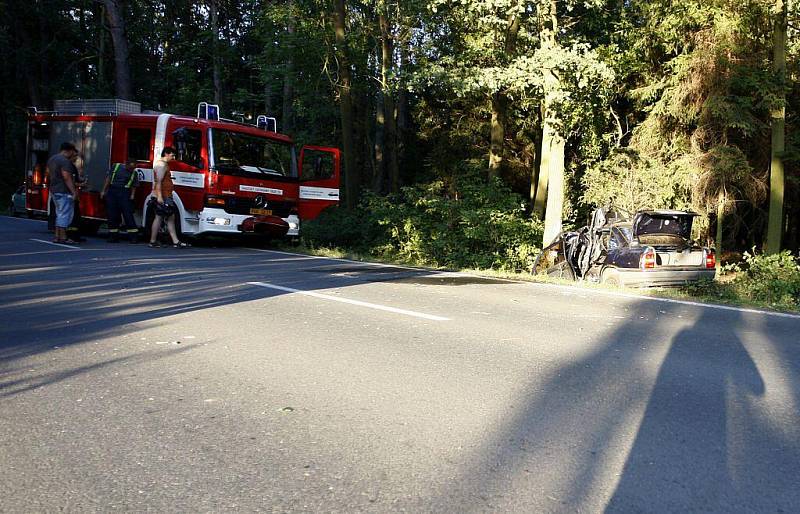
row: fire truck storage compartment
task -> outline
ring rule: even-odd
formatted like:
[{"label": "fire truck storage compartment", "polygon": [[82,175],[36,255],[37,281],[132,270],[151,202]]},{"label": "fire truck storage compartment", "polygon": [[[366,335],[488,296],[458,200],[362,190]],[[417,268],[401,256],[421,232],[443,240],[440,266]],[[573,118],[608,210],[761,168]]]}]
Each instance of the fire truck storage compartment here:
[{"label": "fire truck storage compartment", "polygon": [[104,183],[105,175],[110,166],[110,160],[112,129],[112,122],[86,121],[53,121],[50,135],[50,148],[57,150],[63,142],[68,141],[74,144],[84,159],[84,174],[88,179],[87,191],[94,192],[100,191]]}]

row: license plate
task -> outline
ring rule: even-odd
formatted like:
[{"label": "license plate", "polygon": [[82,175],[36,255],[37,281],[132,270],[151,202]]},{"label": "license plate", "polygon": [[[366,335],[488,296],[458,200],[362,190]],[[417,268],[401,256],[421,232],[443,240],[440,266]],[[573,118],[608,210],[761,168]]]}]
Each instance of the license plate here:
[{"label": "license plate", "polygon": [[272,210],[268,209],[251,208],[250,210],[250,214],[257,215],[272,215]]}]

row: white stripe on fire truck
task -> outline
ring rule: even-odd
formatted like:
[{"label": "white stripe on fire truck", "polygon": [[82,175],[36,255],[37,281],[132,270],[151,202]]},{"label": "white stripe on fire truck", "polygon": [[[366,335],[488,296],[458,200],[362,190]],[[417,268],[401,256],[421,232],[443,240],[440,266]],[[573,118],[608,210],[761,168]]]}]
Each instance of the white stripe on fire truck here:
[{"label": "white stripe on fire truck", "polygon": [[[179,186],[199,188],[203,188],[205,175],[202,173],[170,171],[175,186]],[[153,170],[149,169],[139,168],[139,181],[142,183],[152,182],[153,176]]]},{"label": "white stripe on fire truck", "polygon": [[161,156],[161,153],[164,147],[167,129],[167,125],[170,115],[168,114],[160,114],[157,120],[154,149],[154,160],[158,160]]},{"label": "white stripe on fire truck", "polygon": [[300,186],[299,191],[299,195],[300,199],[313,199],[333,201],[339,201],[339,189],[334,188],[330,188],[306,186]]}]

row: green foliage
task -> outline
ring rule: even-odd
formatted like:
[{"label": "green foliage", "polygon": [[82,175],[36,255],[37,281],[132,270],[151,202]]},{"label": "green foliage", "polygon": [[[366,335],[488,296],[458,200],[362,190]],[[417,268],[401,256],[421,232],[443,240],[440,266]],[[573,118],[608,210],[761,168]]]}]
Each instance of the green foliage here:
[{"label": "green foliage", "polygon": [[743,256],[743,262],[726,266],[724,272],[735,275],[732,280],[703,281],[683,288],[692,296],[729,303],[759,305],[782,310],[800,310],[800,260],[787,251],[778,254],[766,255],[746,252]]},{"label": "green foliage", "polygon": [[437,267],[523,270],[529,267],[538,250],[537,245],[541,238],[542,226],[538,220],[531,220],[524,213],[522,199],[498,181],[488,183],[475,171],[463,169],[461,174],[448,181],[439,180],[405,188],[397,195],[386,197],[366,193],[358,209],[352,212],[336,209],[326,211],[319,219],[304,226],[303,239],[310,246],[339,246],[382,257],[398,258],[410,263]]},{"label": "green foliage", "polygon": [[690,205],[687,198],[691,189],[691,168],[685,160],[679,160],[668,163],[650,159],[631,149],[620,149],[613,152],[610,157],[593,165],[583,177],[584,193],[581,201],[595,205],[610,205],[629,212],[645,208],[688,209]]},{"label": "green foliage", "polygon": [[744,253],[744,263],[733,268],[741,273],[733,280],[732,285],[741,297],[773,306],[795,308],[800,307],[800,262],[788,250],[777,254],[763,255],[754,253]]},{"label": "green foliage", "polygon": [[[503,128],[503,143],[494,142],[504,160],[500,176],[515,192],[528,196],[540,161],[544,75],[549,68],[557,69],[558,83],[547,92],[566,140],[565,216],[581,220],[594,205],[614,203],[631,211],[643,207],[693,208],[705,214],[695,225],[705,230],[712,228],[720,198],[725,200],[727,238],[739,251],[761,243],[764,221],[764,181],[770,165],[770,110],[786,107],[786,245],[795,249],[800,242],[800,132],[797,128],[800,99],[800,40],[797,29],[800,2],[791,2],[786,77],[772,73],[772,35],[775,0],[467,0],[346,1],[346,22],[354,111],[354,156],[363,187],[385,192],[389,150],[385,122],[377,118],[389,93],[397,111],[397,146],[401,183],[414,189],[440,181],[450,188],[462,162],[485,160],[489,152],[492,114]],[[214,97],[213,66],[219,62],[222,112],[227,117],[234,111],[252,116],[266,111],[278,118],[278,127],[302,143],[341,146],[339,99],[340,64],[335,53],[331,3],[318,0],[217,1],[217,34],[212,29],[209,2],[127,0],[123,4],[135,97],[146,109],[192,114],[198,101]],[[112,44],[101,1],[27,2],[0,0],[0,52],[8,58],[0,73],[0,190],[5,198],[22,179],[25,156],[25,106],[51,107],[53,98],[113,97],[115,76]],[[382,34],[377,15],[385,14],[394,52],[385,90],[382,85]],[[550,20],[559,28],[554,42],[546,35]],[[392,200],[405,205],[409,200],[404,192]],[[366,237],[356,231],[353,242]],[[396,252],[402,246],[386,241]]]},{"label": "green foliage", "polygon": [[[621,200],[626,208],[656,207],[691,208],[705,214],[698,225],[708,229],[722,200],[726,213],[747,204],[749,211],[758,213],[765,198],[765,181],[769,160],[770,110],[774,105],[780,83],[771,71],[771,24],[763,21],[769,19],[770,2],[755,0],[742,3],[731,0],[642,1],[632,1],[622,24],[631,28],[616,44],[625,53],[613,62],[619,76],[629,82],[626,101],[633,102],[632,115],[640,117],[624,150],[614,149],[606,157],[592,164],[584,179],[583,201],[600,205]],[[753,224],[748,230],[748,244],[759,243],[760,224]],[[739,217],[733,216],[730,231],[738,230]]]}]

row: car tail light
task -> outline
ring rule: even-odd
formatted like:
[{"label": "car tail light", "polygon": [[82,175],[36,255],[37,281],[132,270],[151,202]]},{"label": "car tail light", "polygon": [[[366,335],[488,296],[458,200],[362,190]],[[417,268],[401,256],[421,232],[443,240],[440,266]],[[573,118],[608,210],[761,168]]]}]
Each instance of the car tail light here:
[{"label": "car tail light", "polygon": [[716,267],[716,259],[714,250],[710,249],[705,249],[705,266],[708,270]]},{"label": "car tail light", "polygon": [[656,260],[656,253],[654,248],[648,247],[645,251],[640,258],[640,269],[651,269],[655,268]]},{"label": "car tail light", "polygon": [[224,207],[226,202],[225,198],[211,195],[206,196],[205,204],[206,206],[215,207]]},{"label": "car tail light", "polygon": [[36,186],[42,185],[43,179],[42,181],[42,176],[41,169],[37,166],[32,175],[32,184]]}]

